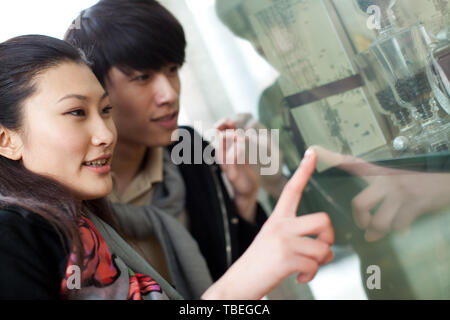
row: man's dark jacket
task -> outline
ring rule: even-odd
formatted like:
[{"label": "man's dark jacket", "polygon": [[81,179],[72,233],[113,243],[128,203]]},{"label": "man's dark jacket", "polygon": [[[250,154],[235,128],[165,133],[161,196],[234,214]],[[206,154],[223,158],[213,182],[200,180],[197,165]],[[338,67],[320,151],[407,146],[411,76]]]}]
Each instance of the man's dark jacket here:
[{"label": "man's dark jacket", "polygon": [[[249,246],[268,217],[265,212],[258,203],[254,225],[240,218],[234,202],[227,191],[220,167],[217,163],[210,164],[201,156],[201,163],[195,164],[194,160],[199,160],[199,150],[195,150],[195,146],[200,149],[202,155],[206,148],[210,148],[209,143],[204,140],[190,127],[179,127],[189,133],[187,142],[185,136],[180,135],[179,141],[168,147],[169,151],[177,151],[181,148],[173,148],[180,143],[191,148],[190,160],[177,165],[184,179],[186,192],[186,207],[189,219],[189,226],[191,233],[198,243],[200,249],[206,261],[214,281],[224,274],[227,269]],[[178,154],[183,156],[183,150]],[[194,158],[197,151],[197,159]]]}]

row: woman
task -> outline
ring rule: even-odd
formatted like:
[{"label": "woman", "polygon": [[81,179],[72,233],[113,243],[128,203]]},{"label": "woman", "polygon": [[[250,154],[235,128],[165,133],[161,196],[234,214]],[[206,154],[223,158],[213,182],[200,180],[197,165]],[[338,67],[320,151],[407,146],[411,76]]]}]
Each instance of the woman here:
[{"label": "woman", "polygon": [[[0,298],[39,299],[174,299],[181,298],[173,288],[124,242],[111,226],[117,230],[109,208],[103,199],[112,189],[110,163],[116,141],[116,132],[110,113],[107,96],[80,53],[63,41],[44,36],[20,36],[0,44],[0,262]],[[295,214],[303,189],[315,167],[316,155],[308,151],[300,168],[286,187],[275,210],[249,248],[222,277],[206,290],[202,299],[259,299],[290,274],[300,271],[299,282],[307,282],[313,278],[319,265],[329,262],[333,257],[330,247],[335,237],[327,215],[322,213],[296,218]],[[305,237],[312,234],[316,239]]]}]

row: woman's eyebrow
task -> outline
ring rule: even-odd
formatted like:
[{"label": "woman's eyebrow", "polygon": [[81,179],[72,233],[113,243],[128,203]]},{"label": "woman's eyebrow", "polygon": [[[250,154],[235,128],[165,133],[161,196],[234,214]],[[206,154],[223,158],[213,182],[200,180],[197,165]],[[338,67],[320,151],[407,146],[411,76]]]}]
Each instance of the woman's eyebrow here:
[{"label": "woman's eyebrow", "polygon": [[[77,99],[82,101],[86,101],[90,99],[86,96],[85,96],[78,94],[68,94],[59,100],[58,103],[64,100],[71,99]],[[102,102],[107,96],[108,98],[108,93],[106,92],[105,91],[99,100],[99,102]]]},{"label": "woman's eyebrow", "polygon": [[88,97],[82,95],[76,94],[69,94],[65,96],[58,101],[58,103],[64,100],[73,98],[84,101],[88,100]]},{"label": "woman's eyebrow", "polygon": [[104,92],[104,93],[100,99],[99,102],[100,103],[106,98],[109,96],[107,92]]}]

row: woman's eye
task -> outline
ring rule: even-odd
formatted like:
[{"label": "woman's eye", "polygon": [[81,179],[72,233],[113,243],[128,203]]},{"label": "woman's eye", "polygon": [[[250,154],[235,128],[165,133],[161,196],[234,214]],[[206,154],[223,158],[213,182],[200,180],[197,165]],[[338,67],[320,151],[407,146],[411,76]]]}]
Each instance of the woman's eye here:
[{"label": "woman's eye", "polygon": [[84,116],[86,115],[85,111],[82,109],[76,109],[78,110],[74,110],[67,113],[68,114],[79,117]]},{"label": "woman's eye", "polygon": [[110,114],[110,113],[112,109],[112,107],[110,106],[105,106],[107,107],[103,108],[102,113],[105,114]]}]

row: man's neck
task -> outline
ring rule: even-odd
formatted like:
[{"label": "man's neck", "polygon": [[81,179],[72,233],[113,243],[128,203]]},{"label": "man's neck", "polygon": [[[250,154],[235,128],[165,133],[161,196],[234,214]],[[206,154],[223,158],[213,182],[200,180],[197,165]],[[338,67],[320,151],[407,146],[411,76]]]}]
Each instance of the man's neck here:
[{"label": "man's neck", "polygon": [[141,167],[147,148],[146,146],[139,144],[139,145],[126,142],[118,140],[113,157],[112,166],[112,170],[114,173],[116,180],[116,187],[119,194],[122,194],[131,183],[138,173]]}]

